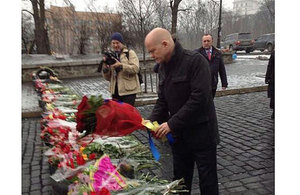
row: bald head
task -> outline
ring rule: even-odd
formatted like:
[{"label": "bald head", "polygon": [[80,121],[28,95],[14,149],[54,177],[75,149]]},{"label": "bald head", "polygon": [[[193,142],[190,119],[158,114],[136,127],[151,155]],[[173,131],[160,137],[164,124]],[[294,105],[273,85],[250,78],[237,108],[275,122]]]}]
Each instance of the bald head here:
[{"label": "bald head", "polygon": [[160,42],[165,41],[171,42],[173,41],[170,32],[165,29],[161,28],[156,28],[154,29],[148,33],[145,39],[145,45],[147,42],[151,42],[155,44],[162,43]]},{"label": "bald head", "polygon": [[147,35],[145,39],[145,45],[148,51],[155,60],[159,63],[161,63],[168,62],[175,47],[174,42],[170,33],[170,32],[165,29],[161,28],[156,28],[147,34]]}]

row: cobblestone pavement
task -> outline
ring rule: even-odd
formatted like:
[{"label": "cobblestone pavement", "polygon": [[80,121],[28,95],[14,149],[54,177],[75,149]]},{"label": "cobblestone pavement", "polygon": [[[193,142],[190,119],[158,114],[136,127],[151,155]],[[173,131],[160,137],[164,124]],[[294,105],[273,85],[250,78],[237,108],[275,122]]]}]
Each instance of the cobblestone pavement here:
[{"label": "cobblestone pavement", "polygon": [[[227,195],[232,194],[235,195],[244,194],[248,195],[265,194],[274,194],[274,122],[270,117],[272,112],[269,108],[269,100],[266,96],[266,92],[251,93],[219,97],[215,97],[215,102],[218,118],[221,142],[218,148],[217,154],[218,172],[220,195]],[[39,137],[40,131],[39,118],[25,119],[22,122],[22,194],[51,194],[51,182],[49,176],[49,170],[47,160],[42,156],[43,150],[41,141]],[[172,179],[172,158],[170,148],[167,143],[160,143],[159,141],[153,140],[161,153],[162,157],[160,161],[162,164],[162,169],[152,169],[151,173],[166,179]],[[138,107],[143,117],[147,118],[154,105],[146,105],[148,106]],[[143,143],[147,144],[147,134],[141,130],[133,134]],[[200,194],[198,184],[197,172],[195,171],[194,176],[192,194]]]},{"label": "cobblestone pavement", "polygon": [[39,96],[38,96],[32,83],[33,82],[25,82],[27,83],[22,83],[22,113],[25,112],[41,112],[41,109],[38,104]]}]

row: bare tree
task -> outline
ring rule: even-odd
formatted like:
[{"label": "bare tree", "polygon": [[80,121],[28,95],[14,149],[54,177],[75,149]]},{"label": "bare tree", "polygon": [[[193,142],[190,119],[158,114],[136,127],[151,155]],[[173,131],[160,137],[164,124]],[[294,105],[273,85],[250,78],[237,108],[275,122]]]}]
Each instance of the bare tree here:
[{"label": "bare tree", "polygon": [[263,1],[259,4],[261,5],[260,10],[267,10],[269,14],[270,18],[272,22],[275,20],[275,0],[261,0]]},{"label": "bare tree", "polygon": [[90,23],[87,21],[81,21],[78,35],[78,53],[83,55],[86,54],[87,54],[87,48],[89,44],[89,40],[91,35],[91,30]]},{"label": "bare tree", "polygon": [[131,37],[134,38],[138,46],[142,49],[143,56],[144,62],[145,60],[145,54],[144,39],[146,35],[153,27],[153,16],[155,12],[155,5],[153,0],[119,0],[119,4],[124,22],[126,26],[124,30],[130,33],[131,33]]},{"label": "bare tree", "polygon": [[212,33],[217,29],[218,25],[219,7],[218,2],[217,4],[214,0],[210,0],[205,3],[206,9],[205,19],[206,21],[206,25],[205,29],[206,33],[214,34]]},{"label": "bare tree", "polygon": [[230,34],[235,31],[233,30],[234,26],[234,16],[233,11],[223,10],[222,19],[222,33],[221,37],[224,38],[226,34],[227,35]]},{"label": "bare tree", "polygon": [[24,12],[22,12],[22,53],[31,54],[35,45],[34,30],[34,24],[32,20],[32,16],[27,14]]},{"label": "bare tree", "polygon": [[267,31],[263,33],[275,32],[275,1],[273,0],[262,0],[261,5],[259,10],[256,14],[256,19],[259,19],[254,21],[259,22],[265,22],[265,29],[263,30]]},{"label": "bare tree", "polygon": [[174,34],[176,33],[178,14],[179,9],[179,5],[182,0],[170,0],[170,7],[172,11],[172,22],[171,33]]},{"label": "bare tree", "polygon": [[157,25],[155,26],[159,26],[166,29],[171,29],[171,10],[169,8],[168,2],[164,0],[165,1],[154,1],[155,7],[155,12],[157,20]]},{"label": "bare tree", "polygon": [[101,50],[102,50],[108,47],[110,43],[110,37],[113,32],[122,32],[122,23],[121,14],[115,13],[110,9],[108,7],[104,7],[102,13],[99,13],[100,8],[97,8],[95,4],[95,0],[91,0],[89,3],[88,8],[90,11],[95,22],[96,34],[96,38]]},{"label": "bare tree", "polygon": [[33,9],[33,13],[27,10],[27,12],[31,13],[33,15],[35,27],[34,33],[35,35],[35,40],[37,48],[37,53],[40,54],[51,54],[50,52],[50,48],[48,35],[45,23],[45,7],[44,0],[30,0]]},{"label": "bare tree", "polygon": [[[178,20],[177,31],[176,33],[180,39],[181,44],[186,48],[193,48],[195,44],[194,45],[195,41],[197,32],[195,32],[195,29],[200,26],[196,26],[200,18],[197,17],[197,19],[195,16],[197,12],[196,11],[198,7],[197,8],[197,3],[194,1],[189,1],[188,4],[194,8],[184,12],[178,14]],[[186,6],[187,2],[183,2],[183,5]]]},{"label": "bare tree", "polygon": [[194,49],[201,45],[201,37],[202,37],[204,33],[212,33],[211,31],[217,27],[216,22],[216,18],[212,28],[211,25],[210,21],[211,15],[207,14],[209,13],[209,7],[207,6],[207,2],[206,2],[202,0],[195,0],[193,1],[183,2],[183,7],[189,8],[184,12],[180,12],[178,19],[178,35],[179,33],[181,38],[181,42],[185,48]]}]

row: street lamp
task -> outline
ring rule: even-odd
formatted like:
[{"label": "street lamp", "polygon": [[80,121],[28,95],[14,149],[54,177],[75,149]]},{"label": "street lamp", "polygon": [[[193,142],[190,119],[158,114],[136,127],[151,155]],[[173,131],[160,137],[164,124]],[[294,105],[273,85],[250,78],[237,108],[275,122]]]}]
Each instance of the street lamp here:
[{"label": "street lamp", "polygon": [[220,48],[220,44],[221,30],[221,24],[222,10],[222,0],[220,0],[219,12],[219,16],[218,31],[217,46],[217,48]]}]

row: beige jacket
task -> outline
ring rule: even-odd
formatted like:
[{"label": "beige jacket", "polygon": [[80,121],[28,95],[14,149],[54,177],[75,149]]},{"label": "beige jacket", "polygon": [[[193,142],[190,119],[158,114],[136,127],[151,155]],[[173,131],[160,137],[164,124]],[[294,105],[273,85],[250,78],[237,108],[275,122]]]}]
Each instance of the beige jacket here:
[{"label": "beige jacket", "polygon": [[[123,68],[117,75],[118,91],[119,95],[121,96],[133,94],[137,94],[137,93],[141,92],[140,84],[139,82],[138,75],[137,75],[139,71],[139,60],[136,54],[133,50],[129,50],[129,59],[127,59],[126,54],[123,52],[128,52],[128,48],[124,48],[120,56],[120,63],[122,64]],[[116,75],[111,72],[113,71],[109,70],[109,72],[105,73],[101,72],[106,80],[110,81],[110,90],[111,94],[114,94],[115,90],[116,82]]]}]

